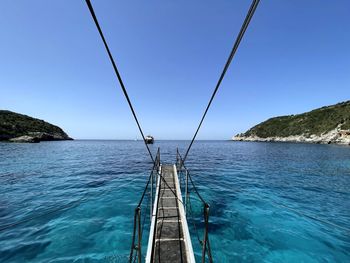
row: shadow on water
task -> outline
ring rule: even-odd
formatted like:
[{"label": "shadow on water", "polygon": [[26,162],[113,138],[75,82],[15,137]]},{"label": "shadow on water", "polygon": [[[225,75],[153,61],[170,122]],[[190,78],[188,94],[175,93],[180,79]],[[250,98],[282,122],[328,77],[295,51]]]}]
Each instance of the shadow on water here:
[{"label": "shadow on water", "polygon": [[25,262],[25,261],[34,259],[38,255],[44,251],[46,247],[50,245],[51,241],[45,241],[43,242],[33,242],[29,244],[20,244],[20,243],[15,246],[8,249],[1,250],[1,257],[4,262],[8,260],[14,260],[14,262]]},{"label": "shadow on water", "polygon": [[86,184],[86,187],[91,188],[95,188],[103,186],[108,183],[107,180],[105,180],[101,179],[103,180],[98,180],[90,182]]}]

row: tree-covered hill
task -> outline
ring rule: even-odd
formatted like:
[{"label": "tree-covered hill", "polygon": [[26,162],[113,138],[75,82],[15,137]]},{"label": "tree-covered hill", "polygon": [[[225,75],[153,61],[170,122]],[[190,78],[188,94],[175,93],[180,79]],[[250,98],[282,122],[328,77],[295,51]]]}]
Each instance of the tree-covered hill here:
[{"label": "tree-covered hill", "polygon": [[8,140],[19,137],[23,136],[27,136],[27,138],[33,138],[37,141],[50,140],[70,140],[71,138],[59,127],[51,124],[42,120],[30,117],[29,116],[5,110],[0,110],[0,140]]},{"label": "tree-covered hill", "polygon": [[316,109],[305,113],[294,115],[283,116],[271,118],[255,126],[244,133],[239,134],[233,137],[232,140],[237,141],[248,141],[271,142],[296,142],[334,144],[350,145],[350,101],[346,101],[337,104]]},{"label": "tree-covered hill", "polygon": [[261,138],[274,137],[286,137],[296,135],[305,135],[303,136],[320,135],[326,133],[339,127],[342,130],[350,130],[350,101],[346,101],[337,104],[316,109],[305,113],[294,115],[283,116],[271,118],[257,125],[240,135],[245,137],[252,136],[256,136]]}]

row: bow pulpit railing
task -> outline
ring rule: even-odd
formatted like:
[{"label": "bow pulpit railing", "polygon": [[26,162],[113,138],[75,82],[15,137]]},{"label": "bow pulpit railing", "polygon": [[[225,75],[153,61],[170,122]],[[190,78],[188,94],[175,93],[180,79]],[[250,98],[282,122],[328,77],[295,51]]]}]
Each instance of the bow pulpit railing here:
[{"label": "bow pulpit railing", "polygon": [[[146,220],[148,217],[148,214],[151,219],[153,211],[153,207],[156,179],[160,169],[160,149],[158,148],[155,160],[146,185],[144,189],[143,193],[135,210],[134,215],[133,232],[131,249],[129,258],[129,262],[135,262],[136,258],[138,263],[142,263],[142,236]],[[144,202],[147,192],[149,192],[149,214],[146,210],[148,209],[146,206],[143,216],[142,213],[142,206]],[[135,250],[136,254],[134,255]]]},{"label": "bow pulpit railing", "polygon": [[203,222],[204,228],[203,233],[203,237],[202,239],[199,237],[198,228],[195,223],[194,218],[192,218],[194,231],[196,232],[197,237],[198,241],[202,248],[202,258],[200,262],[205,263],[207,258],[210,263],[213,262],[212,257],[210,246],[209,235],[209,209],[210,207],[208,203],[203,199],[195,185],[191,175],[184,163],[184,161],[177,148],[176,165],[179,173],[183,180],[184,195],[185,197],[184,203],[186,214],[186,218],[188,214],[193,217],[193,212],[190,197],[190,193],[189,186],[191,185],[193,192],[201,203],[203,207]]}]

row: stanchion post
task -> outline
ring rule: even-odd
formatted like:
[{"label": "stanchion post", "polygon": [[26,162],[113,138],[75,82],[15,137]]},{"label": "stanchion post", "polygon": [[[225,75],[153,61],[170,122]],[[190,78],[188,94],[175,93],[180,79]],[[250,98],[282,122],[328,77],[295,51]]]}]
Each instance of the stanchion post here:
[{"label": "stanchion post", "polygon": [[204,220],[205,222],[204,235],[202,249],[202,263],[205,263],[206,250],[207,246],[208,233],[208,229],[209,213],[209,206],[206,202],[204,205]]},{"label": "stanchion post", "polygon": [[138,220],[138,263],[141,263],[142,254],[141,251],[141,242],[142,238],[141,227],[141,208],[139,207],[137,208]]},{"label": "stanchion post", "polygon": [[132,263],[133,259],[133,254],[135,247],[135,237],[136,231],[137,215],[138,217],[137,211],[137,207],[135,210],[134,217],[134,221],[133,234],[131,247],[129,259],[129,263]]},{"label": "stanchion post", "polygon": [[150,200],[151,198],[150,205],[150,221],[151,223],[153,212],[153,185],[154,177],[153,179],[154,175],[154,170],[152,170],[151,181],[151,187]]},{"label": "stanchion post", "polygon": [[186,168],[185,171],[186,179],[185,177],[186,181],[185,190],[185,211],[187,215],[187,210],[188,194],[188,171]]}]

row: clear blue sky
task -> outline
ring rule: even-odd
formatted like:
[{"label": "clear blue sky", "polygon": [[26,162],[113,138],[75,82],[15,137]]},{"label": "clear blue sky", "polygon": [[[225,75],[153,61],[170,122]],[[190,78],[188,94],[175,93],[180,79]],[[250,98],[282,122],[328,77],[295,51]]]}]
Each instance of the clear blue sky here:
[{"label": "clear blue sky", "polygon": [[[97,31],[83,0],[48,1],[2,0],[0,6],[0,108],[15,111],[44,119],[61,127],[74,138],[119,139],[133,139],[140,136],[115,76]],[[216,83],[251,1],[236,0],[198,1],[167,0],[151,1],[95,1],[93,5],[145,132],[154,135],[158,139],[190,139]],[[197,138],[202,139],[227,139],[272,116],[299,113],[318,107],[350,99],[350,1],[290,0],[262,0]]]}]

